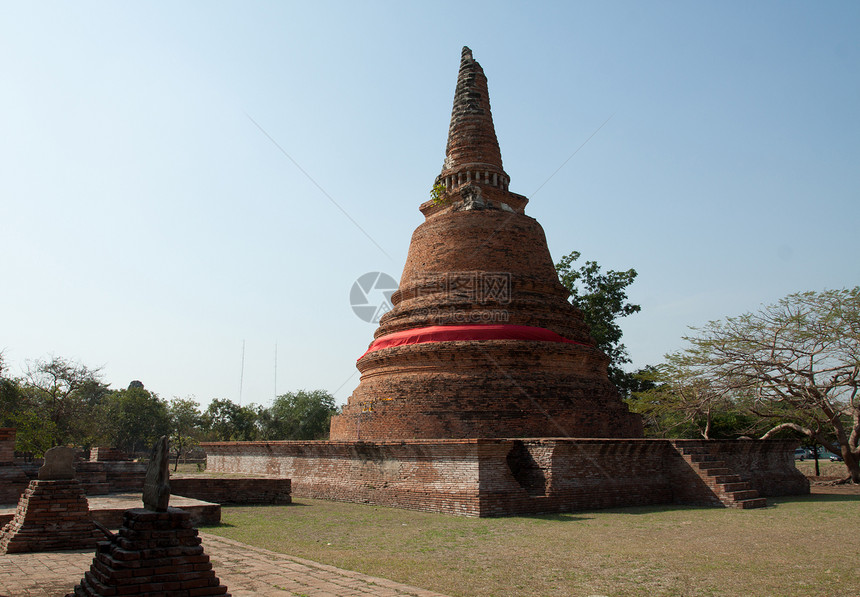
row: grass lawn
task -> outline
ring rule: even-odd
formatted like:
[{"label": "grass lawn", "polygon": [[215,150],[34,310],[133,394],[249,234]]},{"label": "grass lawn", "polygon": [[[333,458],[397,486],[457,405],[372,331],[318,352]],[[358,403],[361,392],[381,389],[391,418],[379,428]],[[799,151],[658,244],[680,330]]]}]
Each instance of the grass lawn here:
[{"label": "grass lawn", "polygon": [[365,505],[298,498],[289,506],[223,507],[221,525],[203,530],[264,548],[456,596],[568,595],[645,596],[860,596],[860,561],[857,556],[860,523],[860,496],[856,492],[769,499],[769,508],[754,510],[682,507],[631,508],[550,515],[488,519],[466,518]]},{"label": "grass lawn", "polygon": [[[848,470],[843,462],[831,462],[828,460],[823,460],[819,459],[819,472],[821,477],[835,477],[844,478],[848,476]],[[811,481],[815,482],[815,465],[813,460],[806,460],[802,461],[795,461],[796,468],[809,477]]]}]

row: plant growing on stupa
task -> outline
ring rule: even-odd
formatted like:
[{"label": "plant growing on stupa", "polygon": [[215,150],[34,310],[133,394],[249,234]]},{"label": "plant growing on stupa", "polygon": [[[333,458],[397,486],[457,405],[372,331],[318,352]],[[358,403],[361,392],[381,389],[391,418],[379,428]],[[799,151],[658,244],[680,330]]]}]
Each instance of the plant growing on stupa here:
[{"label": "plant growing on stupa", "polygon": [[435,183],[431,190],[430,197],[434,204],[439,205],[447,205],[451,203],[451,198],[448,196],[446,186],[442,183]]}]

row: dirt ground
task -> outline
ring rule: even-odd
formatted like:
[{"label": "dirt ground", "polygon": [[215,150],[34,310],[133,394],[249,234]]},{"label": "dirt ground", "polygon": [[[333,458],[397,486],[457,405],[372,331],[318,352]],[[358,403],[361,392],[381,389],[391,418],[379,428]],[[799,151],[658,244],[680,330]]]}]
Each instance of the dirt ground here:
[{"label": "dirt ground", "polygon": [[810,478],[810,490],[812,494],[819,495],[856,495],[860,496],[860,485],[856,484],[842,484],[834,485],[833,482],[838,480],[838,478],[825,478],[821,477],[817,478]]}]

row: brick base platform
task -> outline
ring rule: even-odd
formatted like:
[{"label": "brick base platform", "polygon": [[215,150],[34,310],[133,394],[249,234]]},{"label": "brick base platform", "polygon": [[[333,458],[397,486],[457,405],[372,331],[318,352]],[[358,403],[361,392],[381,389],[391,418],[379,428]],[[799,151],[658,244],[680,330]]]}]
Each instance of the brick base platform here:
[{"label": "brick base platform", "polygon": [[76,479],[68,480],[35,480],[31,482],[20,498],[15,515],[0,531],[0,554],[92,548],[102,536],[93,525],[88,509],[88,503],[80,484]]},{"label": "brick base platform", "polygon": [[291,480],[282,478],[219,478],[205,477],[201,475],[191,475],[179,477],[171,477],[170,481],[172,494],[220,504],[291,504]]},{"label": "brick base platform", "polygon": [[104,596],[166,594],[182,597],[219,595],[229,597],[226,586],[221,585],[213,570],[208,556],[204,552],[197,530],[193,529],[188,512],[169,507],[167,512],[156,512],[143,509],[131,509],[124,513],[123,525],[114,540],[100,542],[91,567],[82,580],[67,597],[100,597]]},{"label": "brick base platform", "polygon": [[208,472],[269,474],[292,479],[293,496],[359,502],[471,516],[496,516],[663,504],[698,504],[744,508],[764,506],[761,496],[809,494],[809,482],[794,466],[793,451],[798,442],[778,440],[726,440],[572,439],[545,438],[534,439],[411,440],[383,442],[222,442],[205,444]]}]

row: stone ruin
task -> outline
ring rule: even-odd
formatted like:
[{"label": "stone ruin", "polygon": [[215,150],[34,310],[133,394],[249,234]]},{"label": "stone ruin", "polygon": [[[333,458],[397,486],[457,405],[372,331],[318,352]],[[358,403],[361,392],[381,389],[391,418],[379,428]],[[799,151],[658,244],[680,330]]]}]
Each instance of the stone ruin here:
[{"label": "stone ruin", "polygon": [[17,503],[21,495],[28,485],[30,480],[24,471],[14,463],[14,451],[16,432],[16,428],[0,428],[0,504],[12,504]]},{"label": "stone ruin", "polygon": [[[144,482],[145,466],[141,463],[131,461],[126,454],[113,448],[103,448],[95,447],[91,449],[89,461],[75,460],[75,478],[81,484],[86,495],[102,495],[111,493],[140,491]],[[14,450],[16,435],[16,428],[0,428],[0,504],[16,504],[32,479],[38,478],[38,465],[16,459]]]},{"label": "stone ruin", "polygon": [[19,499],[14,518],[0,530],[0,554],[93,548],[100,536],[90,517],[87,499],[81,485],[75,477],[74,461],[75,449],[64,447],[53,447],[45,453],[44,464],[39,470],[39,478],[31,481]]},{"label": "stone ruin", "polygon": [[579,310],[567,301],[569,292],[560,284],[541,225],[523,212],[529,199],[508,189],[510,178],[504,169],[492,119],[486,76],[468,48],[464,48],[455,92],[444,165],[435,182],[445,187],[444,197],[420,205],[426,221],[414,231],[399,286],[391,299],[394,308],[383,316],[368,351],[357,361],[362,380],[341,413],[331,420],[331,440],[366,440],[525,437],[642,437],[641,416],[630,413],[607,376],[608,359],[596,346]]},{"label": "stone ruin", "polygon": [[383,316],[367,351],[357,361],[361,381],[338,416],[332,417],[330,442],[219,442],[205,444],[208,471],[259,473],[291,478],[293,495],[370,503],[475,516],[491,516],[655,504],[703,504],[747,508],[764,506],[763,496],[809,493],[809,484],[793,464],[794,441],[729,440],[717,441],[643,439],[641,418],[628,410],[607,376],[608,359],[597,348],[579,311],[567,301],[568,293],[559,282],[541,225],[523,212],[529,199],[510,190],[492,120],[486,75],[467,47],[462,52],[443,168],[435,181],[439,196],[419,206],[425,220],[414,232],[398,290],[392,296],[393,309]]},{"label": "stone ruin", "polygon": [[226,586],[222,585],[212,569],[209,556],[205,554],[197,530],[192,527],[189,512],[169,507],[170,489],[169,480],[167,438],[163,436],[154,446],[147,470],[143,493],[143,508],[134,508],[124,512],[122,525],[116,535],[104,530],[108,540],[98,543],[92,566],[81,581],[67,597],[105,597],[117,595],[173,595],[177,597],[228,595]]}]

